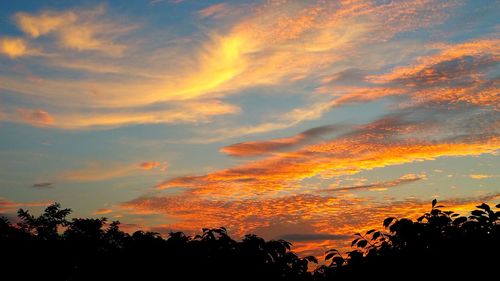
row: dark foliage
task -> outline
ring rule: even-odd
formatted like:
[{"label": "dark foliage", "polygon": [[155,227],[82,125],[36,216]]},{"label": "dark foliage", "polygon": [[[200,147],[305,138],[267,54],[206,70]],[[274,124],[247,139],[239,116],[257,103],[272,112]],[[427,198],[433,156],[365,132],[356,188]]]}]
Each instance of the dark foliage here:
[{"label": "dark foliage", "polygon": [[190,237],[181,232],[170,233],[168,239],[163,239],[158,233],[137,231],[130,235],[120,230],[118,221],[106,225],[106,219],[67,219],[71,209],[63,209],[57,203],[47,207],[44,213],[37,217],[22,209],[17,213],[21,223],[13,226],[6,218],[0,218],[0,246],[2,275],[9,278],[5,280],[231,280],[399,280],[420,278],[446,280],[468,276],[483,278],[496,276],[500,250],[500,213],[485,204],[481,204],[467,218],[450,211],[442,211],[434,199],[430,211],[415,221],[407,219],[387,218],[382,222],[387,231],[370,230],[363,235],[358,233],[352,243],[354,250],[343,254],[334,249],[325,252],[325,265],[317,266],[314,271],[307,271],[311,264],[318,264],[316,258],[311,256],[301,258],[291,251],[291,243],[283,240],[266,241],[255,235],[246,235],[242,241],[236,241],[229,237],[225,228],[203,229],[201,234]]},{"label": "dark foliage", "polygon": [[[477,210],[472,211],[469,217],[462,216],[452,211],[441,211],[442,206],[436,206],[437,201],[433,199],[430,212],[426,213],[415,221],[406,218],[398,219],[391,217],[385,219],[382,224],[388,231],[369,230],[363,235],[357,232],[351,246],[357,248],[343,255],[334,249],[327,252],[326,259],[331,263],[318,268],[314,273],[317,280],[329,279],[338,280],[357,279],[390,280],[423,280],[427,279],[440,280],[448,280],[469,278],[473,277],[477,279],[498,276],[495,267],[499,264],[500,244],[500,212],[494,211],[486,204],[479,205]],[[495,207],[500,208],[500,204]]]}]

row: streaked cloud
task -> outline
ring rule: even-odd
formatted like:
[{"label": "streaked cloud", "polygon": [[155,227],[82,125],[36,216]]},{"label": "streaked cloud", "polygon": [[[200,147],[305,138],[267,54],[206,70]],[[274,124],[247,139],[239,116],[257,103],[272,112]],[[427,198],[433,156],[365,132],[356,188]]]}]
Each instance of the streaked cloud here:
[{"label": "streaked cloud", "polygon": [[229,155],[241,157],[261,155],[293,148],[307,143],[337,130],[342,129],[342,126],[329,125],[325,126],[310,129],[291,137],[277,139],[266,141],[247,142],[235,144],[221,148],[220,151]]},{"label": "streaked cloud", "polygon": [[20,208],[33,207],[41,207],[46,206],[50,204],[50,202],[18,202],[12,201],[6,198],[0,197],[0,213],[4,213],[15,212]]},{"label": "streaked cloud", "polygon": [[422,175],[410,174],[406,174],[397,179],[389,181],[379,182],[369,184],[361,185],[349,186],[345,186],[327,189],[321,191],[328,192],[339,192],[359,190],[382,191],[402,185],[422,180],[428,178],[424,174]]},{"label": "streaked cloud", "polygon": [[194,123],[204,123],[210,121],[210,118],[220,115],[238,114],[241,109],[233,105],[223,103],[216,100],[207,100],[205,101],[169,104],[160,107],[146,108],[128,108],[106,109],[92,108],[93,113],[90,114],[74,110],[70,111],[65,109],[50,114],[46,111],[41,109],[31,109],[19,108],[14,112],[10,110],[5,112],[5,121],[18,122],[22,122],[41,127],[46,126],[63,129],[106,129],[135,124]]},{"label": "streaked cloud", "polygon": [[53,188],[55,187],[55,183],[49,182],[39,182],[41,183],[36,183],[32,185],[33,188],[42,189]]},{"label": "streaked cloud", "polygon": [[224,16],[227,12],[231,11],[231,10],[226,3],[219,3],[207,7],[197,12],[199,16],[203,18],[210,17],[218,18]]},{"label": "streaked cloud", "polygon": [[99,209],[94,212],[93,215],[100,215],[109,214],[113,212],[113,210],[111,209],[105,208],[101,208],[103,209]]},{"label": "streaked cloud", "polygon": [[483,179],[495,177],[494,175],[480,174],[471,174],[468,176],[472,179]]}]

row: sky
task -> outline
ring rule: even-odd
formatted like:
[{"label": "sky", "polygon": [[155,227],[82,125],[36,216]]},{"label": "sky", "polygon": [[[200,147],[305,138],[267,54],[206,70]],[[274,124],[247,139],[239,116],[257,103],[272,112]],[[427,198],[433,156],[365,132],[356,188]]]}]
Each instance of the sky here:
[{"label": "sky", "polygon": [[355,232],[382,227],[382,220],[389,216],[415,217],[429,209],[431,200],[437,198],[445,207],[464,213],[479,202],[500,203],[500,88],[500,1],[368,0],[323,1],[194,1],[190,0],[116,1],[0,1],[0,213],[12,218],[19,207],[38,212],[53,201],[72,209],[76,217],[103,217],[121,221],[125,231],[144,229],[166,234],[172,231],[199,232],[202,227],[227,227],[231,236],[238,238],[253,232],[268,239],[285,239],[293,243],[297,252],[318,254],[334,245],[344,247]]}]

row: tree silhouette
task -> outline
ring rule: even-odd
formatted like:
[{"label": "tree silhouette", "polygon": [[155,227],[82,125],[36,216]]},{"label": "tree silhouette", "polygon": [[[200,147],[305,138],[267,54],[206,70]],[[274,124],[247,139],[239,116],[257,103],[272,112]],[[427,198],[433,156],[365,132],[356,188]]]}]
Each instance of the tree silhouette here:
[{"label": "tree silhouette", "polygon": [[495,276],[500,250],[500,212],[483,203],[467,216],[462,216],[452,211],[444,211],[433,199],[430,210],[414,221],[409,219],[389,217],[383,221],[384,230],[372,229],[363,234],[357,232],[352,243],[353,250],[343,253],[335,249],[328,250],[325,254],[325,263],[316,267],[313,271],[307,269],[319,262],[314,256],[300,257],[292,251],[292,244],[283,240],[266,240],[250,233],[240,241],[233,240],[224,227],[202,229],[201,233],[192,237],[180,232],[171,232],[165,240],[159,233],[138,230],[130,235],[120,230],[120,223],[115,221],[108,224],[106,218],[74,218],[68,222],[71,209],[62,209],[58,202],[48,206],[38,218],[21,208],[18,213],[20,222],[16,225],[11,224],[8,219],[0,217],[0,242],[2,275],[15,274],[14,280],[199,280],[302,280],[306,281],[375,279],[396,280],[414,278],[439,279],[446,280],[468,276],[483,278]]},{"label": "tree silhouette", "polygon": [[54,203],[46,208],[44,212],[40,216],[36,217],[30,214],[28,210],[19,209],[18,216],[21,220],[19,227],[27,232],[31,232],[35,231],[37,238],[46,240],[47,239],[55,239],[59,238],[58,231],[58,226],[66,226],[69,222],[65,218],[71,213],[71,209],[61,209],[60,203]]}]

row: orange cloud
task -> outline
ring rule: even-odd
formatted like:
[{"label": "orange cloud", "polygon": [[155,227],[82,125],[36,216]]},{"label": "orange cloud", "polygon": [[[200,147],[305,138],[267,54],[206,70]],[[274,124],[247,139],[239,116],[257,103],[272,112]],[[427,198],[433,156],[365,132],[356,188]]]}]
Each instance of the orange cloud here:
[{"label": "orange cloud", "polygon": [[[297,195],[274,198],[237,200],[222,201],[202,198],[189,193],[167,196],[141,197],[124,203],[119,207],[127,214],[153,214],[162,215],[172,223],[161,225],[165,231],[185,231],[191,234],[199,231],[201,227],[213,227],[226,226],[232,235],[239,238],[248,233],[256,233],[270,239],[296,236],[294,240],[299,242],[300,248],[294,250],[303,253],[309,253],[322,256],[324,247],[340,247],[345,250],[350,247],[347,243],[355,232],[361,232],[373,228],[382,229],[382,220],[388,216],[415,218],[430,210],[430,201],[410,200],[388,202],[378,202],[368,198],[346,198],[339,196],[333,197],[308,194]],[[486,202],[493,203],[500,198],[497,193],[483,197],[477,198],[451,199],[440,201],[448,209],[454,210],[464,215],[480,202]],[[322,242],[314,241],[314,237],[321,237],[327,240]],[[308,237],[307,241],[300,239]]]},{"label": "orange cloud", "polygon": [[12,212],[17,211],[18,208],[25,207],[41,207],[46,206],[50,204],[50,202],[17,202],[11,201],[5,198],[0,197],[0,213]]},{"label": "orange cloud", "polygon": [[144,162],[139,165],[141,169],[147,170],[151,170],[156,168],[160,166],[161,164],[160,162],[154,161],[150,161],[148,162]]},{"label": "orange cloud", "polygon": [[278,193],[284,189],[292,188],[297,181],[316,176],[327,178],[358,173],[363,170],[369,170],[382,167],[409,163],[414,161],[431,160],[445,156],[459,156],[478,155],[484,153],[493,153],[500,148],[500,139],[492,138],[487,140],[470,143],[447,143],[437,144],[421,142],[415,143],[384,145],[377,145],[372,143],[344,142],[331,142],[327,144],[314,146],[299,152],[288,154],[241,166],[212,173],[204,176],[192,177],[181,177],[168,180],[158,184],[158,188],[162,189],[179,186],[194,187],[197,193],[214,196],[233,197],[243,197]]},{"label": "orange cloud", "polygon": [[47,112],[41,109],[30,110],[30,109],[19,108],[17,111],[18,115],[22,118],[23,121],[30,124],[34,126],[43,127],[51,125],[54,123],[54,118]]},{"label": "orange cloud", "polygon": [[[229,198],[240,198],[277,194],[287,190],[291,190],[303,180],[312,177],[329,178],[357,173],[361,171],[425,160],[431,160],[446,156],[460,156],[479,155],[485,153],[493,153],[500,148],[500,140],[494,132],[482,135],[471,132],[469,138],[459,139],[437,139],[436,131],[446,135],[444,128],[456,132],[463,129],[461,124],[452,126],[427,120],[423,122],[405,121],[405,118],[414,118],[402,115],[386,118],[361,126],[357,129],[330,140],[323,140],[319,143],[307,145],[294,151],[280,153],[257,161],[199,176],[186,176],[169,179],[156,185],[160,189],[175,187],[192,187],[194,193]],[[482,125],[479,120],[475,127],[488,125]],[[431,135],[435,140],[429,141]],[[244,154],[248,150],[242,149]]]},{"label": "orange cloud", "polygon": [[96,215],[100,215],[112,213],[113,211],[112,209],[104,208],[96,210],[94,213],[91,214]]}]

